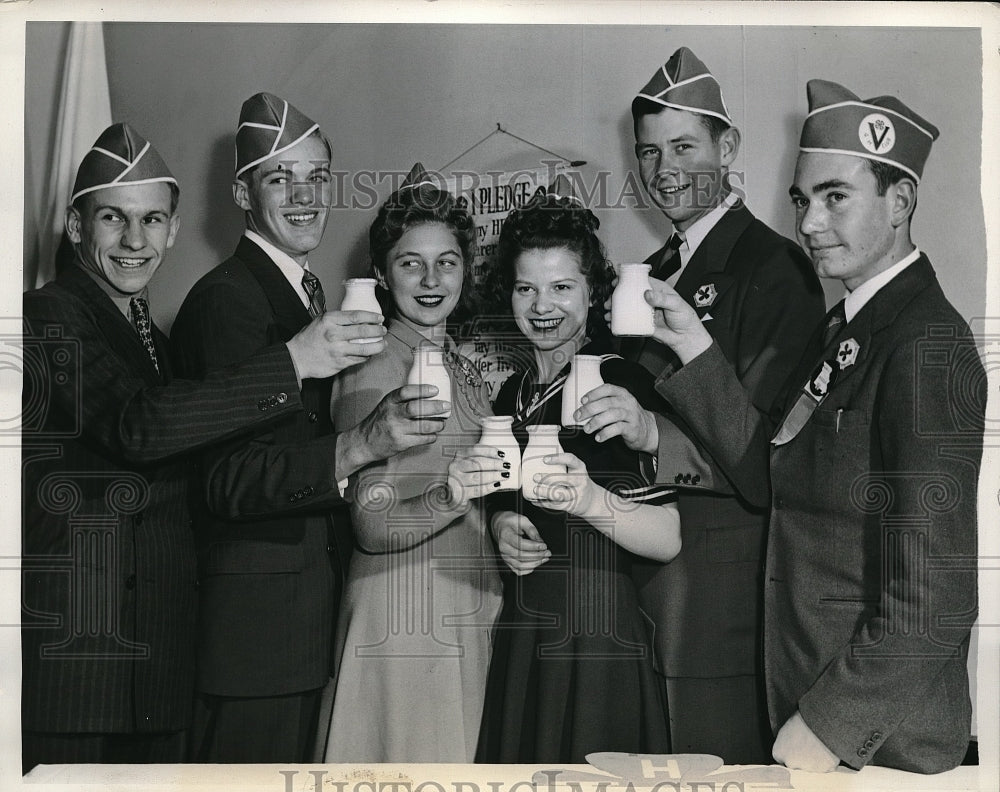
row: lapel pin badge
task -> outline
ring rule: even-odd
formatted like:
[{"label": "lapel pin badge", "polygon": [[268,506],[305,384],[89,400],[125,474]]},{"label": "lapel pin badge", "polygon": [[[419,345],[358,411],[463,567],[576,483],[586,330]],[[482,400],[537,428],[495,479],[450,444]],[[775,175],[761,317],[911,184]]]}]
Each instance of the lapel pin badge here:
[{"label": "lapel pin badge", "polygon": [[694,302],[696,307],[709,307],[714,304],[718,294],[714,283],[709,283],[699,287],[694,296]]},{"label": "lapel pin badge", "polygon": [[853,337],[842,342],[839,346],[836,358],[841,370],[845,369],[855,363],[861,347]]}]

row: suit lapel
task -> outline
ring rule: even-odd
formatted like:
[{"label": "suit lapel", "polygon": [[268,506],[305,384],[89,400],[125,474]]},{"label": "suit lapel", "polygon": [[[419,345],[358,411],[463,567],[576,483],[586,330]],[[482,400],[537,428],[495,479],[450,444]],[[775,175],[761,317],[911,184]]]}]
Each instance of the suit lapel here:
[{"label": "suit lapel", "polygon": [[[163,380],[156,370],[134,327],[104,291],[77,265],[72,265],[59,275],[58,282],[93,308],[96,322],[111,347],[128,362],[132,372],[141,375],[149,385],[162,384]],[[169,355],[165,336],[154,326],[154,336],[157,340],[156,347],[161,369]]]},{"label": "suit lapel", "polygon": [[[684,300],[694,307],[699,317],[710,334],[715,338],[715,320],[711,314],[712,309],[735,282],[734,278],[725,271],[733,250],[739,238],[754,219],[752,214],[741,201],[724,214],[693,253],[674,288]],[[667,369],[671,371],[679,367],[679,360],[665,346],[647,339],[639,339],[638,348],[635,359],[657,376]],[[651,264],[660,260],[666,248],[664,246],[645,261]]]},{"label": "suit lapel", "polygon": [[287,336],[285,340],[289,339],[311,321],[308,310],[303,304],[299,296],[279,268],[259,246],[244,236],[239,241],[234,257],[242,261],[259,284],[274,313],[276,323]]},{"label": "suit lapel", "polygon": [[[790,380],[791,387],[785,396],[782,417],[783,421],[813,372],[826,360],[838,369],[836,378],[830,388],[831,394],[843,389],[855,372],[865,369],[867,359],[879,333],[892,325],[901,310],[918,294],[934,282],[935,275],[928,259],[922,254],[918,259],[876,293],[849,322],[844,325],[825,348],[820,345],[824,327],[818,327],[809,343],[806,354]],[[853,346],[855,351],[853,362],[845,366]]]}]

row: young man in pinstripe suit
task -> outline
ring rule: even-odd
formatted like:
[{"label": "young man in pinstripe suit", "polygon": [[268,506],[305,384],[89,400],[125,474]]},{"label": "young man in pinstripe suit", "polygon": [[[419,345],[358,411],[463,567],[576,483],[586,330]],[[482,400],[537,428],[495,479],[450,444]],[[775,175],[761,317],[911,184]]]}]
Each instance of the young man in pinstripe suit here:
[{"label": "young man in pinstripe suit", "polygon": [[[65,227],[75,256],[52,283],[24,295],[24,375],[22,429],[23,575],[22,606],[22,712],[24,772],[41,763],[169,762],[182,760],[190,715],[194,673],[195,552],[187,501],[188,451],[302,411],[301,380],[332,375],[343,369],[351,338],[381,336],[380,317],[370,314],[320,316],[287,342],[271,344],[238,365],[207,374],[200,382],[172,380],[166,338],[150,320],[145,289],[177,235],[179,187],[155,149],[126,123],[109,126],[80,165]],[[397,392],[376,408],[366,425],[342,442],[337,471],[341,475],[410,444],[407,394]]]}]

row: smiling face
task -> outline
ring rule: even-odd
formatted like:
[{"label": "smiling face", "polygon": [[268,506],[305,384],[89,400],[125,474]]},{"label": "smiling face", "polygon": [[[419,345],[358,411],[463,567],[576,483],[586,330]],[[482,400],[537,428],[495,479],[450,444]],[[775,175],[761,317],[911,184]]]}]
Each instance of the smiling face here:
[{"label": "smiling face", "polygon": [[699,218],[718,205],[725,193],[724,176],[738,149],[739,135],[733,127],[722,133],[716,141],[697,114],[665,107],[661,112],[639,116],[635,124],[636,140],[635,149],[642,181],[649,195],[678,231],[684,231]]},{"label": "smiling face", "polygon": [[583,345],[586,336],[588,312],[591,305],[591,291],[583,273],[579,256],[566,247],[542,249],[529,249],[520,253],[515,261],[514,283],[511,298],[512,313],[519,329],[538,351],[559,355],[561,365],[569,361]]},{"label": "smiling face", "polygon": [[848,155],[824,153],[801,153],[797,162],[793,185],[789,191],[796,211],[796,229],[798,240],[810,257],[819,276],[839,279],[850,290],[891,266],[905,254],[900,245],[902,236],[896,229],[908,218],[910,206],[908,196],[912,183],[891,184],[884,195],[878,195],[876,179],[864,159]]},{"label": "smiling face", "polygon": [[135,295],[143,290],[162,262],[166,250],[173,245],[179,224],[179,217],[172,211],[170,186],[165,183],[151,183],[100,189],[81,197],[76,205],[67,209],[65,224],[68,237],[75,247],[81,266],[98,275],[123,295]]},{"label": "smiling face", "polygon": [[464,276],[464,266],[460,245],[454,233],[446,224],[439,222],[425,222],[407,229],[385,257],[384,268],[377,273],[390,293],[400,319],[420,334],[431,339],[442,332],[447,319],[457,306],[461,295]]},{"label": "smiling face", "polygon": [[283,252],[301,264],[305,263],[307,255],[320,244],[329,214],[332,181],[329,150],[320,135],[314,133],[280,155],[265,161],[233,183],[234,200],[247,214],[247,226]]}]

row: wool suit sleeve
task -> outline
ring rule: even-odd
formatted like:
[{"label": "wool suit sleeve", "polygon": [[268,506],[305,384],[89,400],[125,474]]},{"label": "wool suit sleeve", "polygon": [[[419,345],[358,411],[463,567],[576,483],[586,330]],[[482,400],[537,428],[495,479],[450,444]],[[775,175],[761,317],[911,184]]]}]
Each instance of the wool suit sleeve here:
[{"label": "wool suit sleeve", "polygon": [[[757,420],[768,414],[802,356],[806,344],[824,315],[824,296],[808,260],[798,248],[784,242],[774,248],[755,265],[742,303],[737,327],[731,329],[732,349],[727,353],[717,344],[716,348],[728,362],[743,392],[727,377],[725,396],[712,381],[701,380],[697,393],[682,385],[684,368],[658,377],[655,387],[682,419],[680,426],[666,419],[658,423],[660,430],[657,482],[685,486],[691,482],[675,479],[678,466],[698,477],[700,488],[728,494],[734,492],[753,506],[766,507],[770,500],[766,454],[742,452],[742,443],[759,442],[758,434],[767,429]],[[716,410],[715,425],[694,427],[705,408]],[[741,422],[735,426],[722,425],[733,420]],[[720,361],[712,359],[713,368]],[[733,448],[734,439],[741,444]]]},{"label": "wool suit sleeve", "polygon": [[[856,769],[866,764],[906,717],[923,707],[923,703],[942,695],[952,700],[968,696],[964,659],[977,609],[976,565],[978,466],[981,459],[986,379],[973,342],[959,347],[947,374],[938,366],[922,366],[913,340],[896,347],[881,378],[871,432],[876,471],[854,486],[855,507],[870,515],[882,533],[882,560],[880,601],[865,610],[852,636],[799,701],[799,710],[810,729],[841,759]],[[963,747],[968,738],[968,724],[939,723],[942,733],[951,731]],[[907,760],[916,768],[924,757],[918,745]],[[941,767],[926,767],[923,772],[938,772]]]},{"label": "wool suit sleeve", "polygon": [[[336,439],[334,435],[314,437],[310,432],[299,430],[305,418],[292,416],[278,424],[258,431],[248,438],[240,438],[206,454],[203,460],[204,490],[209,510],[227,519],[253,518],[327,506],[342,501],[336,479]],[[238,286],[216,282],[189,294],[174,325],[173,342],[178,369],[186,373],[195,374],[242,360],[250,353],[271,343],[267,318],[258,304]],[[305,497],[292,497],[297,492]]]},{"label": "wool suit sleeve", "polygon": [[[149,386],[107,340],[92,311],[77,299],[59,297],[53,292],[28,292],[24,297],[24,326],[25,372],[23,397],[25,405],[51,409],[69,417],[68,433],[77,432],[112,457],[133,464],[148,464],[200,447],[250,427],[258,427],[281,416],[301,410],[301,402],[293,387],[296,381],[293,363],[284,344],[268,347],[238,365],[205,372],[198,380],[176,379],[163,386]],[[281,403],[262,402],[283,391],[289,397]],[[30,434],[30,422],[26,421],[25,434]]]}]

